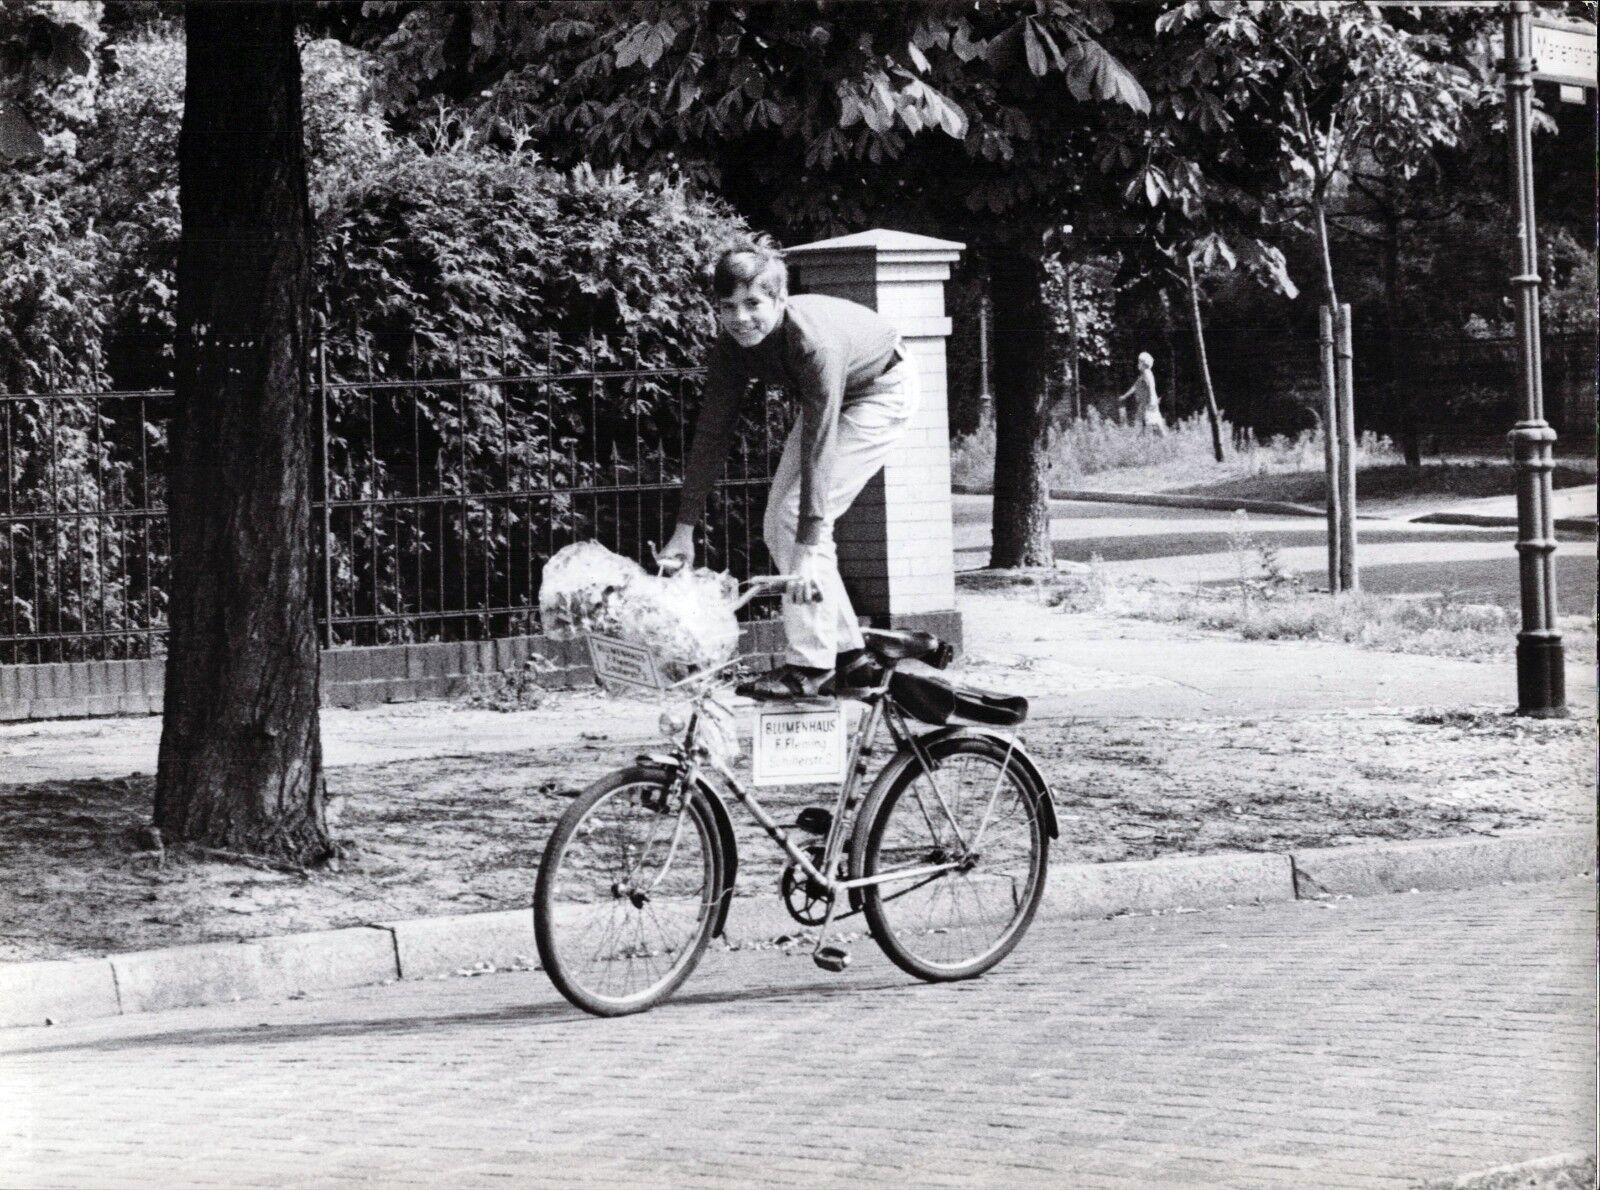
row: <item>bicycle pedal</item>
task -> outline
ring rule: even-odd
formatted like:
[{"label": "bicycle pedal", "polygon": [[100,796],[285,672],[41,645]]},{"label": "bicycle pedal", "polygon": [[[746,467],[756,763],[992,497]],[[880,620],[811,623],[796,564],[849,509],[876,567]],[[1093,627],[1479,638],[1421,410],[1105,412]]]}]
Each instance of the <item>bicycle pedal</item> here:
[{"label": "bicycle pedal", "polygon": [[813,953],[814,964],[823,969],[835,973],[842,972],[850,963],[851,957],[848,951],[841,947],[833,946],[823,946]]}]

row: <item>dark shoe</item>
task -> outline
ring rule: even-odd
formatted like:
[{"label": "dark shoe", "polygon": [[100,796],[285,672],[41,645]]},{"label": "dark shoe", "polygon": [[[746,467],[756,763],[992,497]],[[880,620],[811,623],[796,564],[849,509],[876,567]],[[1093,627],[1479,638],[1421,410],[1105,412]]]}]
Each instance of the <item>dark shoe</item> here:
[{"label": "dark shoe", "polygon": [[883,671],[874,658],[863,649],[846,653],[838,654],[833,682],[834,690],[841,692],[868,689],[879,685],[883,679]]},{"label": "dark shoe", "polygon": [[787,700],[819,697],[831,687],[832,672],[794,665],[786,665],[770,671],[760,677],[736,687],[736,694],[757,699],[772,700]]}]

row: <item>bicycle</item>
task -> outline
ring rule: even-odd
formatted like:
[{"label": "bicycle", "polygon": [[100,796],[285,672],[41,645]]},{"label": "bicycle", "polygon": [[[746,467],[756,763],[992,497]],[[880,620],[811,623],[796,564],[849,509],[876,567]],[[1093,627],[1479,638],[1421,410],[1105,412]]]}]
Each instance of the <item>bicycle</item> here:
[{"label": "bicycle", "polygon": [[[723,791],[737,799],[788,858],[779,889],[791,917],[819,930],[811,957],[823,970],[842,971],[851,959],[845,948],[826,943],[834,923],[862,913],[883,953],[903,971],[927,981],[965,980],[981,975],[1010,954],[1031,924],[1044,891],[1050,841],[1059,834],[1047,780],[1016,737],[990,729],[1024,722],[1027,699],[958,687],[934,675],[899,670],[905,660],[943,669],[954,659],[952,647],[926,632],[867,631],[866,644],[877,671],[843,695],[866,704],[853,730],[844,730],[846,763],[832,809],[811,806],[782,826],[730,769],[737,744],[732,711],[721,696],[737,660],[657,687],[689,695],[688,717],[662,716],[676,740],[670,753],[648,754],[589,785],[562,815],[543,853],[534,899],[535,939],[544,970],[567,1001],[596,1016],[616,1016],[647,1010],[670,996],[692,973],[712,938],[723,934],[737,879],[737,844]],[[843,704],[831,698],[763,703],[776,716],[843,716]],[[886,726],[895,749],[864,794],[859,794],[879,731]],[[745,583],[741,605],[764,589],[790,581],[782,576]],[[625,679],[648,685],[643,668]],[[919,735],[909,719],[933,726]]]}]

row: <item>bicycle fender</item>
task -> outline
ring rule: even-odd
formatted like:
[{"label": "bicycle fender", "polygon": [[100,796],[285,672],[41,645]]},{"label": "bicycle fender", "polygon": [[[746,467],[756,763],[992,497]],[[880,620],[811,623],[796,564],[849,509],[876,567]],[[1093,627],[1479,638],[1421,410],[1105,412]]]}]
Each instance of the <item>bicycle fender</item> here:
[{"label": "bicycle fender", "polygon": [[[717,905],[712,937],[722,937],[736,886],[738,862],[738,851],[731,816],[722,797],[712,785],[702,777],[697,777],[695,785],[711,809],[727,871],[719,871],[720,886],[716,893]],[[676,775],[682,767],[673,757],[655,754],[637,758],[640,765]]]},{"label": "bicycle fender", "polygon": [[[1036,763],[1019,740],[1011,749],[1012,757],[1035,787],[1039,795],[1042,823],[1051,840],[1059,838],[1058,820],[1049,784]],[[952,738],[972,738],[988,740],[1003,746],[1011,746],[1010,741],[985,731],[965,726],[953,725],[936,729],[917,737],[924,749]],[[887,767],[874,784],[874,792],[879,782],[898,774],[899,770],[916,759],[911,753],[902,753],[901,757]]]}]

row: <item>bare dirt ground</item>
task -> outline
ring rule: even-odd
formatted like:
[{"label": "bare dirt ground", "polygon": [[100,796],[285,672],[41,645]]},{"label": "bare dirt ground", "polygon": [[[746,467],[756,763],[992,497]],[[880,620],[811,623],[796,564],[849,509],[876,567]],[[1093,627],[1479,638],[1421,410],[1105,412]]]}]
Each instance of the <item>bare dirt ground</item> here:
[{"label": "bare dirt ground", "polygon": [[[610,769],[631,761],[636,749],[594,733],[576,747],[350,766],[329,772],[330,790],[343,806],[336,831],[347,853],[334,870],[299,873],[139,849],[154,797],[150,777],[0,785],[0,961],[86,957],[183,943],[230,940],[415,917],[527,906],[543,841],[573,792]],[[1225,720],[1091,719],[1030,722],[1021,733],[1056,789],[1062,831],[1054,862],[1106,861],[1234,850],[1278,850],[1390,839],[1414,839],[1594,822],[1593,724],[1582,720],[1533,722],[1497,710],[1377,711]],[[740,884],[744,895],[774,894],[779,854],[735,806],[742,838]],[[826,800],[821,790],[779,790],[769,804],[783,821],[794,807]]]}]

